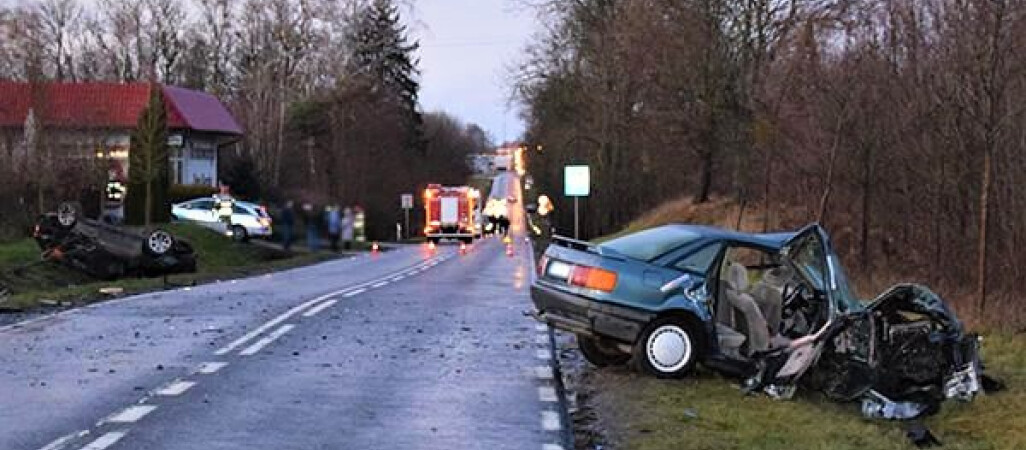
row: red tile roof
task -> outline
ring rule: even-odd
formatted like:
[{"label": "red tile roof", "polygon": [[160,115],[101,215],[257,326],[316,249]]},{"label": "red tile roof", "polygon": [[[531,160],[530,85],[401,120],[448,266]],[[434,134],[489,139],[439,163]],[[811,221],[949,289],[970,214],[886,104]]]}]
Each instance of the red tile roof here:
[{"label": "red tile roof", "polygon": [[[22,127],[33,104],[36,118],[48,126],[76,128],[135,128],[139,116],[148,102],[150,85],[146,83],[45,83],[35,84],[0,81],[0,127]],[[161,85],[168,111],[168,125],[170,129],[186,129],[236,135],[242,135],[241,127],[219,100],[210,94],[177,87]]]}]

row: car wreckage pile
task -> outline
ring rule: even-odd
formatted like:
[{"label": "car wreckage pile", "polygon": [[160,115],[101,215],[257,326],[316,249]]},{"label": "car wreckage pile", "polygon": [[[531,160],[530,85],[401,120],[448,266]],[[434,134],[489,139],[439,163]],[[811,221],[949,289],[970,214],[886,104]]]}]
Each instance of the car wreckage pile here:
[{"label": "car wreckage pile", "polygon": [[[815,223],[795,232],[752,234],[710,227],[677,224],[632,233],[598,245],[556,236],[541,259],[531,291],[537,320],[575,334],[583,356],[597,366],[632,363],[643,371],[662,378],[685,377],[697,363],[740,380],[744,393],[762,392],[777,399],[791,398],[799,388],[820,391],[835,401],[860,401],[864,416],[885,419],[911,419],[937,411],[944,399],[969,401],[983,391],[1001,389],[1002,383],[983,374],[978,335],[967,333],[953,311],[932,290],[917,284],[898,284],[868,303],[858,300],[850,290],[845,273],[825,231]],[[748,252],[749,258],[731,256]]]},{"label": "car wreckage pile", "polygon": [[191,273],[196,271],[196,258],[193,248],[188,242],[176,238],[168,232],[160,229],[152,229],[140,231],[82,217],[78,205],[71,203],[62,203],[56,212],[41,215],[34,228],[33,235],[42,252],[42,260],[61,263],[97,278],[111,280],[127,275],[156,276],[180,273]]}]

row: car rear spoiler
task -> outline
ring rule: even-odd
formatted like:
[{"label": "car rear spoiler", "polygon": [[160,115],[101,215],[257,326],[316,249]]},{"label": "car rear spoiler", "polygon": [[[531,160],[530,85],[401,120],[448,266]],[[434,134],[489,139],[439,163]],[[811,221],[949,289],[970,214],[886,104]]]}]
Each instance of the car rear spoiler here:
[{"label": "car rear spoiler", "polygon": [[552,244],[575,250],[587,252],[619,260],[625,260],[624,256],[612,250],[587,242],[559,235],[553,235],[551,239]]}]

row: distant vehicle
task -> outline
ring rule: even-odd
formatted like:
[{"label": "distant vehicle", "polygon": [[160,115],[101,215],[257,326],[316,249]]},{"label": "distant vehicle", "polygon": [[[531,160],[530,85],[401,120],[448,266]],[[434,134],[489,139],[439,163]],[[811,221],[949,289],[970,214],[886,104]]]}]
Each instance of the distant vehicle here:
[{"label": "distant vehicle", "polygon": [[511,169],[513,163],[512,156],[505,154],[500,154],[493,157],[493,164],[495,169],[499,171],[507,171]]},{"label": "distant vehicle", "polygon": [[477,204],[480,194],[478,190],[465,186],[445,187],[438,184],[430,184],[425,190],[423,196],[425,207],[425,223],[424,234],[430,242],[437,243],[444,239],[453,239],[470,244],[479,233],[476,216]]},{"label": "distant vehicle", "polygon": [[203,197],[172,205],[172,215],[178,220],[193,222],[206,227],[222,232],[230,231],[233,239],[239,241],[246,241],[253,237],[270,237],[273,231],[271,218],[264,207],[251,202],[235,201],[231,218],[231,225],[229,229],[225,229],[225,224],[219,220],[215,209],[216,199],[212,197]]},{"label": "distant vehicle", "polygon": [[556,237],[539,262],[539,275],[531,288],[535,317],[559,329],[577,333],[579,348],[586,359],[598,366],[624,364],[631,360],[642,370],[658,377],[683,377],[698,363],[743,379],[746,391],[761,390],[776,398],[789,398],[799,386],[820,391],[836,401],[863,400],[863,411],[876,411],[888,418],[911,418],[947,399],[971,400],[981,389],[984,380],[977,336],[966,332],[952,310],[926,286],[900,283],[866,304],[854,296],[826,232],[815,223],[795,232],[754,234],[703,226],[675,224],[645,230],[597,244]]},{"label": "distant vehicle", "polygon": [[176,238],[166,231],[161,229],[135,230],[81,217],[79,207],[72,203],[64,203],[59,206],[58,211],[41,215],[34,228],[33,236],[43,252],[44,259],[60,262],[95,277],[103,279],[115,279],[128,274],[155,275],[196,272],[196,261],[194,251],[188,242]]}]

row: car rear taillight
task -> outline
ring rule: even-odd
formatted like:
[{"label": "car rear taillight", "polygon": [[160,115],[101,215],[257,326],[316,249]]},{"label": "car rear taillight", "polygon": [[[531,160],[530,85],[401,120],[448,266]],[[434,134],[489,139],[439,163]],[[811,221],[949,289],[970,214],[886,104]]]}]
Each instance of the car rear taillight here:
[{"label": "car rear taillight", "polygon": [[582,266],[574,266],[569,280],[571,285],[608,292],[611,292],[615,287],[617,279],[617,273],[597,268]]},{"label": "car rear taillight", "polygon": [[539,270],[548,277],[564,281],[571,285],[591,289],[607,292],[611,292],[615,287],[617,280],[617,274],[614,272],[594,267],[574,265],[557,260],[550,260],[544,256],[539,265]]}]

